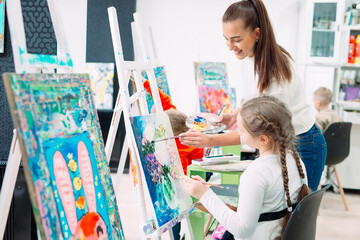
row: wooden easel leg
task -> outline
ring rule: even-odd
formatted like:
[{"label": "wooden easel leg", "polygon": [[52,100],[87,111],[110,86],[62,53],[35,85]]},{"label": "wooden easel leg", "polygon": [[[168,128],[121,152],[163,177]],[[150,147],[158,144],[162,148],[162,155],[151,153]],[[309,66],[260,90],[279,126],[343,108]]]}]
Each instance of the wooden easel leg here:
[{"label": "wooden easel leg", "polygon": [[211,224],[213,219],[213,215],[209,215],[209,217],[206,223],[204,230],[204,238],[205,238],[209,230],[210,224]]},{"label": "wooden easel leg", "polygon": [[345,210],[348,211],[348,207],[344,192],[340,182],[338,174],[336,169],[334,166],[334,171],[338,185],[339,189],[342,199],[343,202],[345,207]]},{"label": "wooden easel leg", "polygon": [[4,176],[1,190],[0,195],[0,239],[3,239],[3,234],[4,234],[8,216],[14,191],[14,189],[18,173],[21,157],[21,153],[17,137],[16,131],[14,130],[8,161]]},{"label": "wooden easel leg", "polygon": [[126,135],[125,136],[122,149],[118,166],[116,177],[114,182],[113,183],[115,191],[116,196],[117,196],[118,190],[118,186],[120,186],[120,181],[123,174],[124,168],[126,162],[126,158],[128,153],[128,148],[129,148],[127,140]]}]

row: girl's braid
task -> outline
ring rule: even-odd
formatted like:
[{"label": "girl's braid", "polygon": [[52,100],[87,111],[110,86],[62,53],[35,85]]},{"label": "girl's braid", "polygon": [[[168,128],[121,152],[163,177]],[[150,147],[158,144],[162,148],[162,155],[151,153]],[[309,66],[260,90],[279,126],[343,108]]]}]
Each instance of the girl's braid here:
[{"label": "girl's braid", "polygon": [[301,164],[300,162],[300,158],[298,153],[293,143],[291,146],[291,150],[294,157],[295,158],[297,167],[300,175],[302,179],[305,179],[305,175]]},{"label": "girl's braid", "polygon": [[282,171],[284,188],[285,188],[286,198],[288,208],[290,208],[292,205],[290,197],[289,186],[288,187],[289,180],[287,167],[286,160],[286,155],[287,149],[285,143],[284,144],[283,140],[279,140],[279,144],[280,158],[281,167]]}]

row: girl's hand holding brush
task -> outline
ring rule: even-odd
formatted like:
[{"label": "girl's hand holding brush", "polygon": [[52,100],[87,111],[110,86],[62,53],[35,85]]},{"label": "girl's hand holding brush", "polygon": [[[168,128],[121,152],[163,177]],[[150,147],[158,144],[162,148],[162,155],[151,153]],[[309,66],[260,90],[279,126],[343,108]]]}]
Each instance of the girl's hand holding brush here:
[{"label": "girl's hand holding brush", "polygon": [[183,177],[184,187],[187,193],[194,197],[198,199],[200,199],[206,191],[210,189],[205,180],[201,178],[202,177],[195,175],[197,176],[192,176],[192,178],[185,176]]}]

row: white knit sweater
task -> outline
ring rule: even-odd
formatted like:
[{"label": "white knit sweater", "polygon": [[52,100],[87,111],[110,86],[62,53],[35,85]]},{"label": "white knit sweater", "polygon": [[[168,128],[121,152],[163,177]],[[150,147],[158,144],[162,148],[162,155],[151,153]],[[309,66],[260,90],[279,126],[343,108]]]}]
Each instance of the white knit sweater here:
[{"label": "white knit sweater", "polygon": [[[282,82],[279,86],[275,80],[272,82],[268,89],[264,91],[264,94],[270,95],[275,97],[284,102],[288,107],[292,114],[294,129],[295,127],[295,134],[298,135],[302,133],[306,132],[312,127],[315,122],[315,116],[311,115],[310,106],[306,99],[302,82],[297,72],[295,63],[291,60],[290,60],[292,72],[292,78],[291,82]],[[248,76],[256,76],[254,77],[249,77],[242,79],[243,83],[242,85],[246,87],[246,91],[243,91],[244,100],[248,100],[260,95],[257,88],[258,76],[257,74],[245,74]],[[254,57],[243,60],[247,70],[253,73],[254,65]]]}]

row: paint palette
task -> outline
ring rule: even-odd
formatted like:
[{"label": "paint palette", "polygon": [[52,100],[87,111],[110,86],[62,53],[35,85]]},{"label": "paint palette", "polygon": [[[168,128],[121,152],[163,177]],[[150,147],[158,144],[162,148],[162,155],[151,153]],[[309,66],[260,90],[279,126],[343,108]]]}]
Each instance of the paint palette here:
[{"label": "paint palette", "polygon": [[220,119],[218,115],[210,113],[199,113],[191,115],[186,119],[186,125],[191,129],[193,129],[201,131],[201,132],[210,134],[217,133],[225,129],[226,127],[227,126],[219,122]]}]

